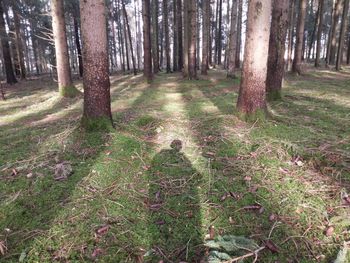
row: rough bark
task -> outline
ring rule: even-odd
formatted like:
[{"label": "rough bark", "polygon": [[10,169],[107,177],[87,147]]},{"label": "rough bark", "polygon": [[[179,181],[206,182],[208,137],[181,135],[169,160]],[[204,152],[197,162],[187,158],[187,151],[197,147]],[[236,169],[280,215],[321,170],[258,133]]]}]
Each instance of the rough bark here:
[{"label": "rough bark", "polygon": [[232,8],[231,13],[231,21],[229,39],[229,43],[228,62],[228,66],[227,77],[230,78],[235,78],[236,62],[236,57],[237,37],[237,0],[233,0]]},{"label": "rough bark", "polygon": [[349,1],[350,0],[345,0],[344,2],[344,6],[343,10],[341,26],[339,38],[338,48],[336,64],[336,70],[341,70],[341,66],[343,61],[343,50],[345,38],[345,35],[348,21]]},{"label": "rough bark", "polygon": [[170,49],[169,30],[168,11],[168,0],[163,0],[163,23],[164,27],[165,43],[165,49],[166,67],[166,72],[169,73],[171,72],[171,66]]},{"label": "rough bark", "polygon": [[143,39],[144,59],[144,74],[148,82],[152,81],[153,77],[152,72],[152,59],[151,48],[150,19],[150,0],[143,0],[142,3],[143,28]]},{"label": "rough bark", "polygon": [[152,0],[152,35],[151,33],[152,39],[152,50],[153,64],[153,68],[154,74],[158,73],[160,68],[159,65],[159,41],[158,43],[159,35],[159,31],[158,27],[159,21],[158,22],[159,6],[159,0]]},{"label": "rough bark", "polygon": [[9,42],[8,41],[8,35],[6,31],[5,21],[4,19],[3,2],[4,1],[0,0],[0,32],[2,51],[6,76],[6,80],[8,84],[13,84],[17,83],[17,81],[14,73],[11,55]]},{"label": "rough bark", "polygon": [[210,43],[209,44],[210,26],[210,0],[203,0],[203,14],[202,18],[203,24],[202,37],[202,53],[201,74],[203,75],[207,75],[207,74],[209,63],[208,57],[209,53],[209,49]]},{"label": "rough bark", "polygon": [[318,24],[317,33],[317,41],[316,52],[315,67],[320,67],[320,63],[321,45],[321,41],[323,24],[323,20],[324,14],[323,15],[324,9],[324,0],[319,0]]},{"label": "rough bark", "polygon": [[244,59],[242,73],[242,78],[237,105],[237,108],[241,115],[250,119],[255,119],[260,117],[264,114],[266,107],[266,103],[265,88],[267,68],[268,50],[270,30],[271,0],[262,1],[260,0],[250,0],[248,7],[248,13],[246,37]]},{"label": "rough bark", "polygon": [[235,62],[235,66],[236,68],[240,68],[240,63],[241,47],[242,27],[242,22],[243,4],[243,0],[238,0],[238,12],[237,31],[237,40]]},{"label": "rough bark", "polygon": [[294,59],[293,61],[292,72],[298,74],[302,74],[302,64],[303,50],[304,36],[305,22],[306,12],[307,0],[300,0],[299,7],[298,21],[297,25],[296,42]]},{"label": "rough bark", "polygon": [[69,55],[68,50],[64,12],[63,0],[51,0],[52,24],[56,56],[56,64],[57,70],[59,91],[61,96],[68,97],[76,96],[78,92],[74,86],[72,81],[70,68],[69,61]]},{"label": "rough bark", "polygon": [[197,79],[196,55],[197,43],[196,44],[197,35],[197,26],[196,5],[196,0],[189,0],[188,13],[189,24],[188,49],[188,58],[189,62],[188,63],[189,79]]},{"label": "rough bark", "polygon": [[269,100],[273,100],[280,99],[281,97],[282,82],[283,80],[285,69],[284,65],[285,63],[284,54],[285,56],[285,47],[288,24],[289,0],[274,0],[272,15],[271,29],[270,34],[269,42],[268,65],[266,84],[266,88],[267,96]]},{"label": "rough bark", "polygon": [[84,92],[84,102],[83,125],[89,129],[106,129],[112,125],[111,103],[110,96],[110,85],[108,64],[107,35],[105,8],[105,0],[81,0],[80,3],[81,23],[81,27],[83,46],[83,56],[84,74],[83,78]]}]

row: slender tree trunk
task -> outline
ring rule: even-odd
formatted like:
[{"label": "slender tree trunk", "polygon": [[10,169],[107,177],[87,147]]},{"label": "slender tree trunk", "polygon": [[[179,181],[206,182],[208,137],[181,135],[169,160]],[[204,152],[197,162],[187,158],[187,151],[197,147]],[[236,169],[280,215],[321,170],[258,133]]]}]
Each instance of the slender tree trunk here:
[{"label": "slender tree trunk", "polygon": [[[313,27],[311,36],[309,44],[309,48],[307,56],[307,59],[310,60],[311,58],[312,50],[314,46],[316,31],[318,27],[319,19],[320,4],[319,6],[318,4],[318,8],[315,15],[315,22]],[[312,14],[312,11],[311,12]]]},{"label": "slender tree trunk", "polygon": [[341,26],[339,38],[338,48],[336,64],[336,70],[341,70],[341,66],[343,61],[343,50],[345,37],[345,33],[347,28],[348,17],[349,5],[349,0],[345,0],[344,2],[344,6],[343,10]]},{"label": "slender tree trunk", "polygon": [[83,78],[84,90],[84,102],[83,125],[89,129],[106,129],[112,125],[111,103],[110,96],[110,85],[108,64],[107,30],[106,26],[105,5],[105,0],[80,0],[81,28],[83,43],[83,56],[84,74]]},{"label": "slender tree trunk", "polygon": [[126,68],[129,73],[130,70],[129,53],[128,39],[127,30],[127,25],[125,21],[125,17],[124,16],[123,27],[123,33],[125,48],[126,65]]},{"label": "slender tree trunk", "polygon": [[302,74],[302,69],[301,69],[303,53],[304,34],[305,24],[306,11],[307,1],[305,0],[300,0],[299,7],[299,11],[297,29],[297,35],[295,51],[292,70],[293,72],[298,74]]},{"label": "slender tree trunk", "polygon": [[163,0],[163,20],[165,39],[165,48],[166,66],[166,72],[169,73],[171,72],[171,65],[170,48],[169,31],[168,12],[168,0]]},{"label": "slender tree trunk", "polygon": [[328,59],[329,64],[335,64],[336,60],[336,53],[337,37],[337,33],[339,30],[339,18],[343,9],[343,0],[337,0],[336,4],[334,8],[333,18],[332,22],[332,26],[330,38],[330,44],[329,57],[329,61]]},{"label": "slender tree trunk", "polygon": [[51,0],[52,23],[56,55],[56,60],[58,79],[59,91],[62,96],[67,97],[71,97],[77,95],[78,93],[77,89],[73,85],[70,68],[69,61],[68,44],[67,46],[66,28],[65,24],[64,11],[63,0]]},{"label": "slender tree trunk", "polygon": [[131,32],[130,29],[128,17],[125,6],[125,4],[124,0],[122,0],[122,5],[124,16],[125,24],[127,32],[129,43],[131,54],[132,63],[133,69],[133,74],[135,75],[137,74],[135,58],[134,53],[132,42]]},{"label": "slender tree trunk", "polygon": [[136,36],[137,42],[137,48],[138,66],[138,70],[140,70],[141,66],[140,67],[141,61],[141,45],[142,41],[141,36],[142,36],[141,31],[140,18],[140,14],[139,1],[137,0],[135,0],[136,4],[137,16],[136,14],[137,24],[137,38]]},{"label": "slender tree trunk", "polygon": [[236,68],[236,58],[237,38],[237,0],[233,0],[231,15],[231,22],[229,38],[229,43],[228,62],[228,66],[227,77],[230,78],[236,78],[235,72]]},{"label": "slender tree trunk", "polygon": [[82,54],[80,41],[79,26],[78,21],[76,15],[73,15],[74,30],[75,36],[75,40],[78,57],[79,69],[79,74],[81,78],[83,75],[83,69]]},{"label": "slender tree trunk", "polygon": [[287,64],[287,70],[290,71],[292,66],[292,54],[293,48],[294,30],[295,11],[295,1],[297,0],[291,0],[290,3],[289,21],[290,21],[288,33],[288,45]]},{"label": "slender tree trunk", "polygon": [[117,5],[116,18],[118,27],[117,29],[118,39],[119,51],[121,58],[120,57],[121,62],[121,66],[122,72],[125,72],[126,68],[125,67],[125,60],[124,43],[124,38],[122,35],[122,31],[121,16],[119,6],[119,1],[117,1]]},{"label": "slender tree trunk", "polygon": [[268,50],[270,30],[271,4],[271,0],[262,1],[260,0],[249,0],[246,38],[244,60],[242,74],[242,78],[237,105],[238,111],[244,116],[255,119],[263,115],[266,109],[265,83],[266,83],[267,68]]},{"label": "slender tree trunk", "polygon": [[242,34],[242,22],[243,4],[243,0],[238,0],[238,12],[237,31],[237,42],[236,51],[235,62],[235,66],[236,68],[240,68],[240,60],[241,50],[242,40],[241,42]]},{"label": "slender tree trunk", "polygon": [[142,5],[143,25],[143,39],[144,59],[144,74],[148,82],[152,81],[153,77],[152,72],[152,59],[151,48],[150,21],[150,0],[142,0]]},{"label": "slender tree trunk", "polygon": [[157,74],[158,73],[160,68],[159,65],[159,41],[158,43],[159,35],[158,25],[159,23],[158,19],[159,9],[159,0],[152,0],[152,48],[153,64],[153,68],[154,74]]},{"label": "slender tree trunk", "polygon": [[191,0],[187,0],[183,2],[183,13],[184,13],[183,17],[184,21],[183,38],[183,56],[184,60],[183,65],[183,74],[184,78],[188,78],[189,74],[189,29],[190,25],[189,20],[189,13],[188,15],[189,9],[189,1]]},{"label": "slender tree trunk", "polygon": [[194,80],[192,79],[197,79],[196,55],[196,49],[197,27],[196,4],[196,0],[188,0],[188,20],[189,24],[188,41],[188,57],[189,79]]},{"label": "slender tree trunk", "polygon": [[347,65],[349,65],[350,63],[350,28],[349,31],[348,43],[347,56]]},{"label": "slender tree trunk", "polygon": [[13,9],[14,21],[15,31],[16,43],[16,47],[17,55],[19,59],[20,75],[22,80],[26,78],[26,71],[24,59],[23,49],[21,33],[21,28],[20,21],[18,13],[17,7],[14,7]]},{"label": "slender tree trunk", "polygon": [[173,70],[174,72],[178,71],[178,30],[177,10],[177,1],[179,0],[173,0],[173,36],[174,34],[173,41]]},{"label": "slender tree trunk", "polygon": [[6,30],[5,22],[3,14],[4,14],[3,7],[3,2],[4,1],[0,0],[0,32],[2,51],[6,76],[6,80],[8,84],[13,84],[17,83],[17,82],[13,69],[12,60],[10,50],[10,46],[8,40],[8,36]]},{"label": "slender tree trunk", "polygon": [[267,96],[269,100],[277,100],[281,98],[282,81],[284,76],[285,66],[285,61],[284,57],[285,53],[285,47],[288,24],[289,0],[274,0],[272,16],[271,29],[269,41],[268,66],[266,84],[266,88]]},{"label": "slender tree trunk", "polygon": [[319,0],[319,16],[318,21],[317,38],[316,56],[315,65],[315,67],[320,67],[320,62],[321,46],[321,42],[323,23],[323,19],[324,13],[323,15],[324,9],[324,0]]},{"label": "slender tree trunk", "polygon": [[208,60],[210,41],[209,43],[210,27],[210,0],[203,0],[203,10],[202,21],[203,26],[202,35],[202,55],[201,74],[203,75],[207,75],[208,73],[209,60]]},{"label": "slender tree trunk", "polygon": [[222,4],[223,0],[218,0],[219,2],[219,11],[218,17],[219,15],[218,25],[217,42],[217,64],[220,65],[222,64]]},{"label": "slender tree trunk", "polygon": [[182,6],[182,2],[181,0],[177,0],[177,30],[178,48],[178,69],[181,70],[183,69],[184,58],[183,57],[183,27]]}]

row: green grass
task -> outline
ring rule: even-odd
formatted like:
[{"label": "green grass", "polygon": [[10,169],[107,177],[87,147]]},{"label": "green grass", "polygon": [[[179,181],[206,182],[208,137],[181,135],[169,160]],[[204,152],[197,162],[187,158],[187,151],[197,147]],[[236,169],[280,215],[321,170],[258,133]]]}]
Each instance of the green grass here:
[{"label": "green grass", "polygon": [[[350,93],[348,89],[350,74],[348,69],[341,73],[311,70],[303,77],[287,76],[282,99],[269,105],[269,119],[263,122],[245,123],[236,116],[235,104],[240,79],[228,80],[224,71],[211,71],[208,77],[195,81],[182,80],[179,74],[159,74],[151,85],[140,76],[111,76],[112,106],[115,128],[106,132],[86,132],[79,127],[82,111],[82,98],[61,99],[54,83],[47,79],[24,82],[7,94],[9,100],[0,102],[0,242],[6,246],[5,254],[0,256],[0,262],[18,262],[21,257],[24,262],[159,262],[162,258],[166,262],[196,262],[204,258],[207,250],[203,245],[209,234],[209,228],[215,227],[215,235],[235,235],[253,239],[260,247],[269,239],[278,246],[278,254],[264,248],[259,254],[259,262],[291,261],[302,262],[328,262],[334,260],[344,241],[350,240],[349,206],[343,205],[342,194],[349,192],[350,142]],[[55,165],[63,162],[72,164],[73,172],[66,180],[54,180]],[[328,225],[335,227],[332,235],[326,237],[325,232]],[[79,90],[82,84],[75,83]]]}]

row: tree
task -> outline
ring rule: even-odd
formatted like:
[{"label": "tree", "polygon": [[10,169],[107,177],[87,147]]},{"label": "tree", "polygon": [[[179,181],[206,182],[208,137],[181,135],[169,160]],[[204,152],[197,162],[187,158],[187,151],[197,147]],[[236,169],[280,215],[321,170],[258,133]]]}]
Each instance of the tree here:
[{"label": "tree", "polygon": [[159,22],[158,20],[159,6],[159,0],[152,0],[152,35],[151,33],[152,39],[152,48],[153,64],[153,68],[154,74],[157,74],[158,73],[160,68],[159,65],[159,42],[158,44],[159,34],[158,26]]},{"label": "tree", "polygon": [[294,36],[294,27],[295,9],[295,1],[297,0],[291,0],[290,3],[289,21],[288,40],[288,44],[287,63],[287,69],[288,71],[291,70],[292,60],[293,40]]},{"label": "tree", "polygon": [[228,62],[228,66],[227,77],[230,78],[235,78],[236,61],[236,57],[237,37],[237,0],[233,0],[233,3],[231,13],[231,22],[229,38],[229,43]]},{"label": "tree", "polygon": [[183,4],[183,19],[184,23],[183,32],[183,74],[184,78],[187,78],[189,75],[189,55],[188,57],[189,49],[189,29],[190,25],[189,20],[189,13],[188,15],[189,9],[189,1],[184,1]]},{"label": "tree", "polygon": [[152,70],[152,59],[151,48],[150,21],[150,0],[143,0],[142,3],[143,28],[143,39],[144,59],[144,74],[148,82],[152,81],[153,77]]},{"label": "tree", "polygon": [[133,74],[135,75],[137,74],[135,58],[134,53],[132,42],[132,40],[130,28],[128,19],[128,15],[127,14],[124,0],[122,0],[122,6],[124,17],[125,24],[128,38],[127,37],[126,41],[127,43],[127,38],[129,41],[130,48],[131,54],[132,63],[133,69]]},{"label": "tree", "polygon": [[340,71],[343,58],[343,51],[345,36],[347,25],[348,20],[349,0],[344,0],[344,7],[342,16],[342,20],[339,38],[338,48],[336,64],[336,70]]},{"label": "tree", "polygon": [[329,34],[329,40],[327,53],[326,62],[326,64],[327,68],[329,64],[334,64],[335,62],[336,48],[336,43],[337,33],[339,30],[339,22],[338,24],[340,14],[341,14],[343,0],[335,0],[335,5],[333,9],[332,16],[332,22]]},{"label": "tree", "polygon": [[282,82],[284,75],[285,67],[285,58],[284,60],[286,38],[288,26],[289,0],[274,0],[273,6],[271,28],[269,42],[268,65],[266,84],[267,99],[272,100],[277,100],[281,98],[281,94]]},{"label": "tree", "polygon": [[292,72],[300,75],[302,72],[301,66],[302,64],[303,51],[304,35],[306,12],[307,0],[300,0],[299,7],[298,19],[297,28],[297,37],[296,41],[295,52],[292,69]]},{"label": "tree", "polygon": [[250,0],[248,7],[248,12],[246,38],[244,58],[242,73],[242,78],[237,105],[237,108],[241,115],[250,119],[258,118],[265,113],[266,105],[265,88],[267,68],[268,50],[270,30],[271,0],[267,0],[263,1],[259,0]]},{"label": "tree", "polygon": [[217,44],[217,61],[218,65],[221,65],[222,55],[222,0],[218,0],[219,2],[218,19],[217,40],[216,38]]},{"label": "tree", "polygon": [[188,20],[189,24],[188,35],[188,63],[189,79],[197,79],[197,75],[196,56],[196,51],[197,47],[196,46],[197,30],[197,26],[196,5],[196,0],[188,0]]},{"label": "tree", "polygon": [[320,62],[321,44],[322,30],[323,26],[324,8],[324,0],[319,0],[319,6],[318,19],[317,38],[316,56],[315,63],[315,67],[320,67]]},{"label": "tree", "polygon": [[13,69],[12,61],[9,42],[8,39],[8,35],[6,29],[4,17],[3,5],[3,1],[1,0],[0,1],[0,34],[1,40],[2,52],[4,63],[5,70],[6,74],[6,80],[8,84],[13,84],[17,83],[17,82]]},{"label": "tree", "polygon": [[18,8],[17,3],[15,3],[12,5],[13,7],[14,24],[15,30],[16,50],[19,61],[20,76],[22,80],[26,78],[26,70],[24,60],[23,47],[22,42],[21,31],[21,27]]},{"label": "tree", "polygon": [[176,0],[177,6],[177,28],[178,52],[178,68],[180,71],[183,67],[183,34],[182,36],[183,30],[183,26],[182,19],[183,21],[182,12],[182,0]]},{"label": "tree", "polygon": [[235,62],[235,66],[236,68],[240,68],[240,64],[241,46],[241,41],[242,35],[241,37],[242,27],[242,22],[243,4],[243,0],[238,0],[238,12],[237,31],[237,40]]},{"label": "tree", "polygon": [[209,56],[209,50],[210,42],[209,44],[210,26],[210,0],[203,0],[203,14],[202,19],[203,23],[202,38],[202,54],[201,73],[202,75],[206,75],[209,73],[207,73],[209,65],[208,54]]},{"label": "tree", "polygon": [[106,129],[112,126],[111,102],[110,97],[110,90],[109,69],[107,45],[107,34],[105,10],[105,0],[80,0],[81,27],[83,46],[83,58],[84,74],[83,78],[84,92],[84,110],[82,124],[88,129]]},{"label": "tree", "polygon": [[165,41],[166,67],[166,72],[169,73],[171,72],[171,67],[170,48],[169,31],[168,12],[168,0],[163,0],[163,23],[164,27]]},{"label": "tree", "polygon": [[67,46],[66,28],[64,14],[63,0],[51,0],[52,24],[55,47],[58,80],[59,92],[61,96],[68,97],[73,97],[78,94],[78,90],[74,86],[71,78],[71,74],[69,62],[68,45]]}]

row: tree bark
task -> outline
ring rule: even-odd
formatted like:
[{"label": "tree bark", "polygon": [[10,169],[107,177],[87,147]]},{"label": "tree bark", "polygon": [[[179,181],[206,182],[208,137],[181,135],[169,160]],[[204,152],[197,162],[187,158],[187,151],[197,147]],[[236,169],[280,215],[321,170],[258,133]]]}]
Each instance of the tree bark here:
[{"label": "tree bark", "polygon": [[289,0],[274,0],[272,15],[271,29],[270,34],[269,42],[268,65],[266,84],[267,99],[272,100],[277,100],[281,98],[281,93],[283,77],[284,77],[285,67],[284,68],[285,61],[284,57],[285,53],[285,48],[286,38],[288,26],[288,22]]},{"label": "tree bark", "polygon": [[131,54],[132,63],[133,69],[133,74],[135,75],[137,74],[135,58],[134,53],[132,42],[131,32],[130,29],[128,17],[126,10],[125,4],[124,0],[122,0],[122,5],[124,16],[125,24],[127,32],[129,43]]},{"label": "tree bark", "polygon": [[289,21],[290,21],[289,25],[288,36],[288,45],[287,64],[287,70],[290,71],[292,66],[292,55],[293,47],[294,29],[295,11],[295,1],[297,0],[291,0],[290,3]]},{"label": "tree bark", "polygon": [[188,58],[189,62],[188,63],[189,79],[194,80],[192,79],[197,79],[196,55],[196,50],[197,46],[196,42],[197,34],[197,27],[196,4],[196,0],[188,0],[188,17],[189,21],[188,50]]},{"label": "tree bark", "polygon": [[181,0],[177,0],[177,29],[178,47],[178,70],[182,70],[183,68],[184,59],[183,56],[183,27],[182,6],[182,2]]},{"label": "tree bark", "polygon": [[159,23],[158,19],[159,9],[159,0],[152,0],[152,48],[153,64],[153,68],[154,74],[158,73],[160,68],[159,63],[159,41],[158,43],[159,35],[158,25]]},{"label": "tree bark", "polygon": [[203,24],[202,37],[202,54],[201,73],[202,75],[206,75],[208,74],[209,60],[208,61],[209,50],[210,42],[209,44],[210,26],[210,0],[203,0],[203,14],[202,18]]},{"label": "tree bark", "polygon": [[299,11],[297,29],[297,37],[296,41],[295,52],[292,69],[292,72],[298,74],[302,74],[302,69],[301,67],[302,63],[303,51],[304,35],[305,23],[306,11],[307,1],[305,0],[300,0],[299,7]]},{"label": "tree bark", "polygon": [[317,35],[317,43],[316,52],[315,67],[320,67],[320,62],[321,46],[321,42],[323,23],[323,19],[324,13],[323,15],[324,9],[324,0],[319,0],[319,11]]},{"label": "tree bark", "polygon": [[168,11],[168,0],[163,0],[163,20],[165,39],[165,48],[166,66],[166,72],[169,73],[171,72],[171,66],[170,49],[169,30]]},{"label": "tree bark", "polygon": [[143,28],[143,39],[144,59],[144,74],[148,82],[152,81],[153,77],[152,72],[152,62],[151,45],[150,24],[150,0],[143,0],[142,3]]},{"label": "tree bark", "polygon": [[80,0],[81,26],[83,45],[83,56],[84,74],[83,78],[84,92],[84,102],[83,125],[89,129],[106,129],[112,125],[111,103],[110,96],[110,85],[108,64],[107,38],[107,34],[105,8],[105,0]]},{"label": "tree bark", "polygon": [[327,62],[327,67],[328,65],[329,64],[335,64],[336,58],[336,53],[337,37],[337,33],[339,30],[339,18],[341,14],[343,5],[343,0],[337,0],[333,11],[332,24],[330,32],[329,41],[330,39],[329,46],[329,50]]},{"label": "tree bark", "polygon": [[75,40],[78,57],[79,69],[79,74],[81,78],[83,75],[83,67],[82,56],[80,40],[79,27],[78,21],[76,15],[73,15],[74,30],[75,36]]},{"label": "tree bark", "polygon": [[8,35],[6,31],[5,21],[4,19],[3,2],[4,1],[0,0],[0,33],[2,50],[4,62],[5,71],[6,75],[6,80],[8,84],[13,84],[17,83],[17,81],[14,73],[11,55],[10,50],[10,46],[8,40]]},{"label": "tree bark", "polygon": [[70,68],[69,61],[69,55],[68,50],[64,12],[63,0],[51,0],[52,23],[54,40],[55,45],[56,59],[57,70],[59,91],[61,96],[68,97],[76,96],[78,92],[74,86],[72,81]]},{"label": "tree bark", "polygon": [[346,31],[347,27],[348,18],[349,4],[349,0],[345,0],[344,2],[344,6],[343,10],[341,26],[339,38],[338,48],[336,64],[336,70],[341,70],[341,66],[343,61],[343,51],[345,36]]},{"label": "tree bark", "polygon": [[236,57],[237,37],[237,0],[233,0],[232,8],[231,13],[231,21],[229,39],[229,43],[228,62],[228,66],[227,77],[230,78],[236,78],[235,72],[236,68]]},{"label": "tree bark", "polygon": [[246,37],[245,50],[242,74],[242,78],[237,105],[237,108],[241,115],[250,119],[254,119],[259,118],[264,115],[266,108],[266,103],[265,88],[267,68],[268,50],[270,30],[271,4],[271,0],[267,0],[263,1],[259,0],[249,0]]},{"label": "tree bark", "polygon": [[18,11],[17,6],[14,5],[13,9],[14,23],[15,29],[16,47],[17,55],[19,60],[19,64],[20,74],[22,80],[26,78],[26,70],[25,66],[23,49],[21,31],[21,26]]},{"label": "tree bark", "polygon": [[238,0],[238,12],[237,31],[237,40],[236,51],[235,62],[235,66],[236,68],[240,68],[240,61],[241,49],[242,27],[242,22],[243,4],[243,0]]},{"label": "tree bark", "polygon": [[179,53],[178,46],[178,29],[177,10],[177,1],[179,0],[173,0],[173,36],[174,34],[173,41],[173,70],[174,72],[178,71],[178,51]]},{"label": "tree bark", "polygon": [[222,64],[222,0],[218,0],[219,2],[218,19],[218,24],[217,41],[217,64],[220,65]]},{"label": "tree bark", "polygon": [[183,60],[184,58],[183,65],[183,74],[184,78],[188,78],[189,74],[189,29],[190,25],[189,20],[189,13],[188,15],[189,9],[189,1],[187,0],[183,2],[183,18],[184,22],[183,35]]}]

